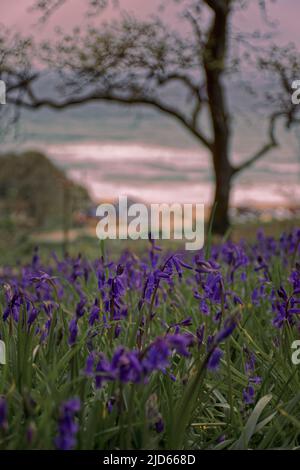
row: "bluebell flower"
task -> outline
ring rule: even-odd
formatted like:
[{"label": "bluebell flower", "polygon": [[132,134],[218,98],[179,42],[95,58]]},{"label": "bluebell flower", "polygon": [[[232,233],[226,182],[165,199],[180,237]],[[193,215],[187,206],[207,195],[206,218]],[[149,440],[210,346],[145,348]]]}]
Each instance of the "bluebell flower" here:
[{"label": "bluebell flower", "polygon": [[170,324],[170,328],[177,327],[186,327],[192,325],[192,316],[188,316],[188,317],[178,322]]},{"label": "bluebell flower", "polygon": [[117,323],[115,327],[114,333],[114,337],[117,338],[118,338],[121,332],[121,328],[122,329],[119,323]]},{"label": "bluebell flower", "polygon": [[78,319],[74,318],[70,321],[69,326],[69,341],[68,339],[69,345],[73,345],[75,344],[78,332],[77,320]]},{"label": "bluebell flower", "polygon": [[112,413],[114,405],[116,401],[115,397],[111,397],[107,402],[107,407],[108,413]]},{"label": "bluebell flower", "polygon": [[76,317],[77,319],[81,318],[84,314],[85,312],[86,298],[82,297],[81,297],[80,301],[77,303],[76,308]]},{"label": "bluebell flower", "polygon": [[255,375],[256,362],[256,358],[254,353],[248,350],[248,348],[244,347],[244,352],[246,356],[245,367],[245,371],[248,377],[248,385],[243,391],[243,400],[247,405],[254,403],[255,395],[255,390],[254,385],[260,385],[261,381],[261,377]]},{"label": "bluebell flower", "polygon": [[202,325],[198,327],[196,331],[196,335],[198,343],[198,347],[199,347],[203,344],[204,338],[205,326],[204,322]]},{"label": "bluebell flower", "polygon": [[95,356],[94,352],[91,352],[88,356],[86,362],[85,370],[84,371],[85,375],[89,376],[93,376],[94,370],[95,360]]},{"label": "bluebell flower", "polygon": [[300,315],[300,308],[297,307],[298,303],[297,294],[294,298],[293,294],[289,296],[284,288],[281,286],[277,291],[278,298],[272,303],[272,307],[275,314],[275,319],[274,317],[273,323],[277,328],[281,328],[285,321],[292,326],[295,322],[295,315]]},{"label": "bluebell flower", "polygon": [[243,399],[245,403],[245,404],[249,405],[254,403],[255,390],[254,390],[253,386],[249,385],[244,389],[243,390]]},{"label": "bluebell flower", "polygon": [[157,433],[162,433],[164,430],[164,423],[161,417],[160,419],[159,417],[158,421],[155,422],[155,428]]},{"label": "bluebell flower", "polygon": [[220,364],[220,362],[223,356],[223,354],[222,350],[218,348],[214,348],[212,352],[209,357],[208,363],[207,364],[207,368],[212,371],[213,371],[217,370]]},{"label": "bluebell flower", "polygon": [[5,296],[7,300],[7,305],[3,313],[3,320],[6,321],[10,315],[11,315],[16,322],[18,322],[20,313],[21,306],[22,306],[24,301],[22,296],[20,292],[18,291],[14,292],[9,288],[5,291]]},{"label": "bluebell flower", "polygon": [[6,430],[8,427],[8,411],[6,399],[4,397],[0,397],[0,429]]},{"label": "bluebell flower", "polygon": [[99,302],[97,298],[96,298],[92,307],[89,318],[89,325],[92,326],[93,326],[95,322],[99,320],[99,311],[100,313]]},{"label": "bluebell flower", "polygon": [[30,422],[26,430],[26,439],[28,443],[28,444],[32,444],[34,437],[36,433],[36,427],[34,423],[35,422]]},{"label": "bluebell flower", "polygon": [[223,341],[230,336],[233,332],[237,325],[236,320],[235,318],[230,317],[225,320],[222,330],[215,336],[215,340],[216,344],[218,344]]},{"label": "bluebell flower", "polygon": [[104,355],[105,354],[100,354],[100,356],[96,366],[96,376],[95,378],[96,388],[101,388],[106,381],[111,381],[116,379],[116,371],[112,366],[111,364]]},{"label": "bluebell flower", "polygon": [[38,247],[35,247],[34,250],[31,263],[33,269],[36,270],[37,270],[40,264],[39,249]]},{"label": "bluebell flower", "polygon": [[64,450],[69,450],[73,449],[76,445],[76,435],[78,431],[79,427],[75,420],[76,413],[81,409],[80,400],[77,398],[72,398],[61,405],[59,414],[58,427],[58,435],[55,439],[55,445],[57,449]]},{"label": "bluebell flower", "polygon": [[171,349],[175,349],[177,353],[181,355],[186,357],[190,355],[189,354],[188,348],[194,343],[194,339],[192,334],[187,333],[183,333],[185,334],[181,334],[167,335],[166,339],[167,343]]},{"label": "bluebell flower", "polygon": [[144,358],[142,363],[146,373],[150,373],[154,370],[165,370],[169,363],[170,350],[168,345],[166,341],[162,338],[157,338],[149,347],[147,352]]},{"label": "bluebell flower", "polygon": [[143,368],[139,360],[138,353],[135,351],[127,351],[122,347],[117,349],[113,356],[111,364],[112,369],[116,372],[118,379],[122,382],[131,382],[138,383],[142,381]]},{"label": "bluebell flower", "polygon": [[39,310],[37,308],[33,307],[30,311],[27,323],[30,327],[35,321],[39,313]]}]

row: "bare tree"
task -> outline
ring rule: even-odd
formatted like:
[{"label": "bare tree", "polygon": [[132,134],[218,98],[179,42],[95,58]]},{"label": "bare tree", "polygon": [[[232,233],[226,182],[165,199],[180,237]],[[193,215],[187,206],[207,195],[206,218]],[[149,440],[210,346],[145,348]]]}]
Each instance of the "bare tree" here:
[{"label": "bare tree", "polygon": [[[299,108],[291,103],[291,82],[300,75],[300,63],[298,51],[291,46],[284,48],[272,46],[261,48],[259,56],[254,60],[254,49],[245,33],[234,36],[232,29],[232,17],[241,8],[246,8],[249,0],[181,0],[182,34],[172,29],[159,18],[154,18],[149,21],[141,21],[124,14],[119,22],[105,23],[99,27],[91,26],[82,31],[78,27],[69,35],[61,34],[54,43],[46,43],[39,48],[38,60],[47,67],[38,74],[33,67],[25,75],[20,66],[13,80],[10,70],[12,84],[8,96],[8,101],[18,107],[36,109],[46,106],[57,110],[94,101],[115,102],[129,106],[148,105],[178,121],[211,155],[215,179],[214,213],[213,228],[216,233],[224,234],[229,226],[229,211],[230,195],[233,179],[243,171],[263,157],[278,145],[277,134],[278,121],[283,121],[288,128],[299,122]],[[241,165],[235,167],[232,160],[233,115],[228,103],[228,80],[240,67],[244,55],[249,67],[255,63],[263,74],[268,73],[272,80],[272,93],[267,91],[264,96],[269,122],[266,139]],[[55,98],[42,95],[36,88],[39,78],[49,70],[58,71],[60,76],[60,95]],[[65,1],[59,0],[37,1],[37,7],[43,10],[42,21],[46,20]],[[180,84],[187,100],[170,98],[168,91],[172,83]],[[105,7],[107,0],[91,0],[89,14],[95,14],[96,9]],[[266,23],[268,20],[265,0],[257,0]],[[243,52],[235,56],[236,43]],[[15,88],[23,92],[16,96]]]}]

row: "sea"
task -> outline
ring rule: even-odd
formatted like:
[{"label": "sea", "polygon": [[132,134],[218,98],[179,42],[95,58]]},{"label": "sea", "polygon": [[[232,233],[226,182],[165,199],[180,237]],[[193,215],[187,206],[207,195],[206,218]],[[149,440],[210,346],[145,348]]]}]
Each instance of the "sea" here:
[{"label": "sea", "polygon": [[[126,107],[114,104],[94,103],[62,111],[52,111],[48,109],[42,109],[38,111],[23,111],[10,137],[1,143],[1,153],[10,150],[20,152],[26,149],[33,149],[42,151],[56,164],[65,170],[70,177],[86,187],[95,202],[114,200],[120,195],[126,195],[134,200],[150,202],[186,202],[210,204],[213,196],[214,180],[210,156],[202,145],[185,129],[173,119],[147,107]],[[235,179],[232,190],[231,205],[236,208],[252,207],[256,208],[271,207],[275,210],[300,206],[300,130],[287,132],[283,127],[279,127],[279,136],[281,145]],[[234,136],[232,142],[232,161],[237,164],[245,160],[266,141],[266,121],[259,111],[245,110],[234,113],[233,122]]]}]

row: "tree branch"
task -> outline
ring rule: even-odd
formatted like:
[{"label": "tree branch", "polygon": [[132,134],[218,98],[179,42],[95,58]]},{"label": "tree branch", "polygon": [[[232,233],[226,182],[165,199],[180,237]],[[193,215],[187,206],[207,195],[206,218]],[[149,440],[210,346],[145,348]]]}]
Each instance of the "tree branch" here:
[{"label": "tree branch", "polygon": [[242,164],[238,166],[233,168],[233,174],[237,174],[246,169],[262,158],[264,156],[273,149],[279,145],[277,140],[275,136],[275,130],[276,122],[280,117],[286,116],[286,112],[277,112],[272,114],[270,118],[269,129],[269,141],[260,148],[255,154],[248,158]]},{"label": "tree branch", "polygon": [[210,8],[216,12],[220,12],[225,13],[228,9],[228,7],[231,2],[231,0],[204,0],[204,1]]},{"label": "tree branch", "polygon": [[191,78],[186,75],[182,74],[179,72],[173,72],[165,75],[158,75],[157,78],[159,84],[161,85],[171,81],[179,81],[183,83],[187,87],[198,97],[200,97],[201,84],[200,86],[193,82]]},{"label": "tree branch", "polygon": [[150,106],[158,110],[175,118],[179,122],[195,137],[201,141],[203,145],[211,151],[213,143],[201,132],[197,129],[194,122],[189,120],[175,108],[167,105],[157,99],[145,96],[127,96],[117,95],[113,93],[97,91],[84,96],[69,98],[63,101],[56,101],[49,98],[37,99],[29,86],[26,89],[30,101],[19,98],[8,97],[7,102],[16,106],[21,106],[28,109],[37,109],[43,107],[48,107],[57,110],[62,110],[67,107],[74,106],[91,102],[96,101],[116,102],[117,103],[127,105],[143,105]]}]

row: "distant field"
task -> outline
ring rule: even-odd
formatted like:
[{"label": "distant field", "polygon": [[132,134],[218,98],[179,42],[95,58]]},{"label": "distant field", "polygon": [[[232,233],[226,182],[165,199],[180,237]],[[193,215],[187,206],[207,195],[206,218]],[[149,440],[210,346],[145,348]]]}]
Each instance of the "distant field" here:
[{"label": "distant field", "polygon": [[[94,230],[89,228],[89,236],[85,235],[85,229],[70,230],[69,241],[65,247],[63,232],[58,230],[46,231],[31,235],[19,233],[16,240],[11,241],[9,235],[0,242],[0,264],[13,263],[17,261],[28,261],[31,257],[32,251],[35,246],[40,246],[41,255],[46,257],[54,250],[61,255],[66,248],[70,254],[75,255],[80,252],[89,257],[94,258],[100,255],[100,241],[93,235]],[[262,227],[267,235],[278,237],[283,231],[290,231],[294,228],[300,225],[300,219],[279,221],[263,223],[250,223],[233,226],[231,231],[226,236],[237,242],[242,238],[249,242],[253,242],[256,236],[257,230]],[[148,246],[148,242],[143,240],[134,241],[130,240],[107,240],[105,243],[105,250],[114,258],[120,255],[121,252],[128,249],[133,251],[138,254],[142,254]],[[167,250],[182,250],[184,246],[183,242],[175,240],[171,241],[165,240],[158,240],[160,246]]]}]

